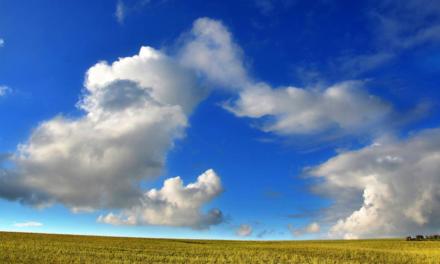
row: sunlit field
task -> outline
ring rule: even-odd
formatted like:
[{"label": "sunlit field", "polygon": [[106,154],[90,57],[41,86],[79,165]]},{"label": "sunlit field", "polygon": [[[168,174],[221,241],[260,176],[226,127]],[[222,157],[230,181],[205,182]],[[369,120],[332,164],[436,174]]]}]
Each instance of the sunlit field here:
[{"label": "sunlit field", "polygon": [[440,241],[406,241],[402,239],[370,240],[346,241],[285,241],[275,242],[192,240],[103,237],[14,233],[8,233],[0,232],[0,263],[440,263]]}]

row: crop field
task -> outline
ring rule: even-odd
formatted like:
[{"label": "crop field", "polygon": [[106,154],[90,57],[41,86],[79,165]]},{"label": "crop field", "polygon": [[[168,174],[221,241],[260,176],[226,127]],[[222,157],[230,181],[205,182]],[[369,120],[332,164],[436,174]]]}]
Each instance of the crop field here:
[{"label": "crop field", "polygon": [[0,232],[0,263],[440,263],[440,241],[406,241],[402,239],[368,240],[346,241],[291,241],[269,242],[241,241],[190,240],[168,239],[153,239],[85,236],[14,233]]}]

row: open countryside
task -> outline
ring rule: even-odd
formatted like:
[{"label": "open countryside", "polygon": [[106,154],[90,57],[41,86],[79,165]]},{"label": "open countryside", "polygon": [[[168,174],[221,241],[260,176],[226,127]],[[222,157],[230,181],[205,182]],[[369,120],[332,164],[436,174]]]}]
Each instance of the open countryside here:
[{"label": "open countryside", "polygon": [[440,257],[440,241],[407,241],[403,239],[359,240],[297,241],[233,241],[209,240],[155,239],[111,237],[17,233],[2,232],[0,236],[0,263],[409,263],[439,263]]}]

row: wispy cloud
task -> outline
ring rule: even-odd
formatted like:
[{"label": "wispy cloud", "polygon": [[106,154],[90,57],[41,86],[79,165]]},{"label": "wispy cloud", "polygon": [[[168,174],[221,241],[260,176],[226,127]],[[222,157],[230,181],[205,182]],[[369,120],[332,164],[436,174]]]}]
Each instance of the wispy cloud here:
[{"label": "wispy cloud", "polygon": [[126,15],[126,7],[123,1],[121,0],[119,0],[116,5],[116,7],[115,16],[119,24],[125,23],[124,22]]},{"label": "wispy cloud", "polygon": [[136,2],[132,5],[128,5],[122,0],[118,0],[116,5],[115,16],[119,24],[123,24],[127,16],[132,12],[141,10],[143,7],[150,3],[150,0],[140,0]]},{"label": "wispy cloud", "polygon": [[4,96],[12,90],[7,86],[3,85],[0,85],[0,97],[3,96]]},{"label": "wispy cloud", "polygon": [[0,48],[4,46],[5,42],[3,38],[0,38]]},{"label": "wispy cloud", "polygon": [[440,42],[440,5],[438,1],[420,0],[414,0],[402,1],[390,0],[373,7],[371,11],[367,13],[367,18],[370,22],[372,52],[361,54],[347,54],[337,59],[334,64],[341,65],[341,72],[356,76],[363,73],[377,68],[396,58],[403,52],[425,45]]},{"label": "wispy cloud", "polygon": [[15,222],[13,226],[18,227],[39,227],[43,226],[43,224],[39,222],[33,221],[28,221],[26,222],[22,222],[16,223]]}]

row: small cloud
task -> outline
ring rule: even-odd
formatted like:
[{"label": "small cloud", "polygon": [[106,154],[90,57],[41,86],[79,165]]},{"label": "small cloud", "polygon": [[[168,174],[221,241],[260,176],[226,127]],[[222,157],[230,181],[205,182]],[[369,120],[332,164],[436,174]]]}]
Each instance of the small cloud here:
[{"label": "small cloud", "polygon": [[115,16],[118,22],[118,23],[122,24],[124,22],[126,15],[126,7],[123,1],[121,0],[119,0],[117,3],[116,7]]},{"label": "small cloud", "polygon": [[296,228],[292,225],[289,224],[288,227],[289,230],[293,236],[302,236],[302,235],[318,233],[320,232],[320,226],[317,222],[313,222],[302,228]]},{"label": "small cloud", "polygon": [[[8,86],[2,85],[0,85],[0,97],[3,96],[4,96],[10,92],[11,92],[11,90]],[[1,40],[0,42],[0,48],[1,46]]]},{"label": "small cloud", "polygon": [[316,222],[314,222],[310,224],[305,228],[305,231],[308,233],[318,233],[320,230],[320,225]]},{"label": "small cloud", "polygon": [[29,222],[14,223],[14,226],[17,227],[39,227],[43,226],[43,224],[39,222],[33,221],[27,221]]},{"label": "small cloud", "polygon": [[252,227],[249,225],[243,224],[236,230],[236,234],[237,236],[246,237],[251,235],[253,231]]},{"label": "small cloud", "polygon": [[0,48],[4,46],[5,42],[3,38],[0,38]]},{"label": "small cloud", "polygon": [[151,0],[139,0],[132,4],[133,5],[128,5],[122,0],[118,0],[116,5],[115,16],[119,24],[123,24],[125,20],[126,17],[130,14],[134,12],[138,12],[142,10],[142,8],[149,4],[150,4]]}]

